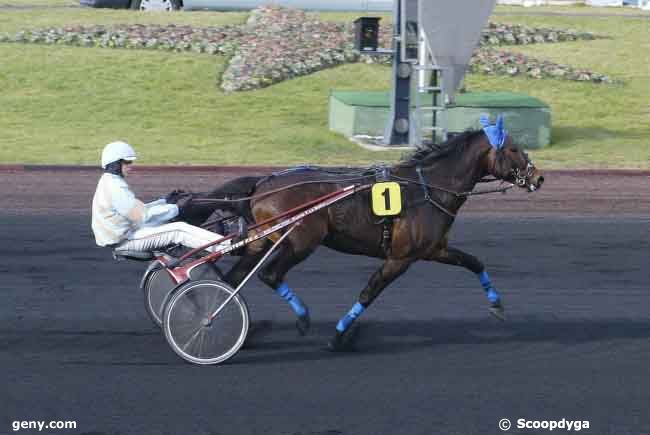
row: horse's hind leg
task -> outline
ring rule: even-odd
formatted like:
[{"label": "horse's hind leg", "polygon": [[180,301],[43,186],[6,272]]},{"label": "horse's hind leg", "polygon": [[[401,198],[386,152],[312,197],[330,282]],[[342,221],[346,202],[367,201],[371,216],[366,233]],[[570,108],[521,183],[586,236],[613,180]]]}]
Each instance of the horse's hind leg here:
[{"label": "horse's hind leg", "polygon": [[356,336],[357,329],[354,324],[355,320],[367,309],[385,288],[398,277],[404,273],[414,261],[413,259],[387,259],[379,269],[373,274],[364,290],[361,292],[358,300],[349,312],[337,323],[335,335],[328,344],[329,351],[346,351],[354,349],[354,340]]},{"label": "horse's hind leg", "polygon": [[235,289],[261,259],[270,247],[265,239],[261,241],[256,242],[249,245],[242,256],[226,275],[225,281]]},{"label": "horse's hind leg", "polygon": [[490,305],[489,312],[500,320],[505,320],[504,308],[501,299],[500,295],[491,282],[489,277],[482,262],[472,255],[452,247],[446,247],[439,250],[429,259],[440,263],[463,267],[471,271],[477,275],[481,284],[485,291]]},{"label": "horse's hind leg", "polygon": [[287,301],[297,317],[296,327],[300,335],[306,335],[310,328],[310,320],[309,309],[285,282],[285,278],[288,271],[308,257],[315,250],[316,246],[297,249],[293,243],[284,242],[278,249],[276,254],[261,270],[258,275],[261,280],[276,291],[277,294]]}]

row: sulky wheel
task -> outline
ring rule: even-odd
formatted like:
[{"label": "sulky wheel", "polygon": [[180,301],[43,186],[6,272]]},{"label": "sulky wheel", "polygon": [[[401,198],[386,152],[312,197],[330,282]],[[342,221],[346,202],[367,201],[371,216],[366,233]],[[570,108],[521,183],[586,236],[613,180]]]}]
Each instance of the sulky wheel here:
[{"label": "sulky wheel", "polygon": [[167,272],[163,269],[158,269],[150,273],[144,286],[144,300],[146,310],[154,324],[160,327],[162,324],[162,317],[165,303],[168,296],[176,286]]},{"label": "sulky wheel", "polygon": [[[157,269],[150,273],[147,278],[143,289],[145,306],[146,310],[154,324],[160,327],[162,324],[162,318],[165,304],[169,296],[176,286],[167,272],[163,269]],[[196,267],[191,274],[193,280],[203,279],[210,280],[214,279],[218,280],[222,279],[222,274],[216,265],[212,264],[206,264]]]},{"label": "sulky wheel", "polygon": [[214,319],[210,320],[210,316],[235,292],[229,285],[222,281],[210,280],[202,280],[185,283],[175,290],[165,307],[163,318],[163,330],[168,343],[177,354],[190,363],[205,365],[221,363],[234,356],[244,343],[249,327],[249,313],[242,296],[238,294],[224,307]]}]

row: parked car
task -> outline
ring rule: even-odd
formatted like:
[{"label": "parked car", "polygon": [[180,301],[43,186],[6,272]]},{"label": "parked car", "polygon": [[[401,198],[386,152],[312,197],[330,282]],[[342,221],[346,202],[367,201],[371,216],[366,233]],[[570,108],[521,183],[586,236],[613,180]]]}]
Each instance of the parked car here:
[{"label": "parked car", "polygon": [[248,10],[271,3],[283,6],[292,7],[309,10],[350,11],[364,12],[368,11],[379,12],[389,12],[393,10],[393,0],[275,0],[271,1],[267,0],[79,0],[82,5],[93,7],[108,8],[128,8],[136,10],[155,10],[170,11],[182,9],[193,10],[209,9],[214,10]]},{"label": "parked car", "polygon": [[128,9],[150,11],[148,10],[168,11],[172,11],[181,9],[183,5],[181,0],[79,0],[82,6],[101,8]]},{"label": "parked car", "polygon": [[184,9],[189,10],[203,9],[220,10],[247,10],[271,3],[277,5],[309,10],[334,11],[358,11],[389,12],[393,10],[393,0],[289,0],[275,0],[271,1],[267,0],[183,0],[184,4]]}]

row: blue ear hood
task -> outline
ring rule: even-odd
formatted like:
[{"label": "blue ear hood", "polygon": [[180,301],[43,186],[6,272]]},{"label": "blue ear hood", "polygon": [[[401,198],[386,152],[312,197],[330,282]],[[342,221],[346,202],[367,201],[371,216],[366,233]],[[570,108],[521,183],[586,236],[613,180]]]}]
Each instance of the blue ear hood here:
[{"label": "blue ear hood", "polygon": [[480,117],[480,123],[483,127],[483,131],[484,131],[492,147],[499,151],[505,143],[507,136],[507,132],[504,128],[504,119],[502,114],[498,115],[496,122],[494,125],[490,123],[489,115],[483,113]]}]

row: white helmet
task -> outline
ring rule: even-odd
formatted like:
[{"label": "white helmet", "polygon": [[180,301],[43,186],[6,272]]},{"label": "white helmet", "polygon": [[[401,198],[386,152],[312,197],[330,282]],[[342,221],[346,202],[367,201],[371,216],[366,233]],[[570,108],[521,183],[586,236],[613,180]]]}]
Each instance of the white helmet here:
[{"label": "white helmet", "polygon": [[112,142],[106,145],[103,150],[101,160],[101,164],[104,169],[111,163],[121,160],[125,160],[130,161],[136,160],[136,154],[134,150],[128,143],[120,141],[115,141],[117,142]]}]

